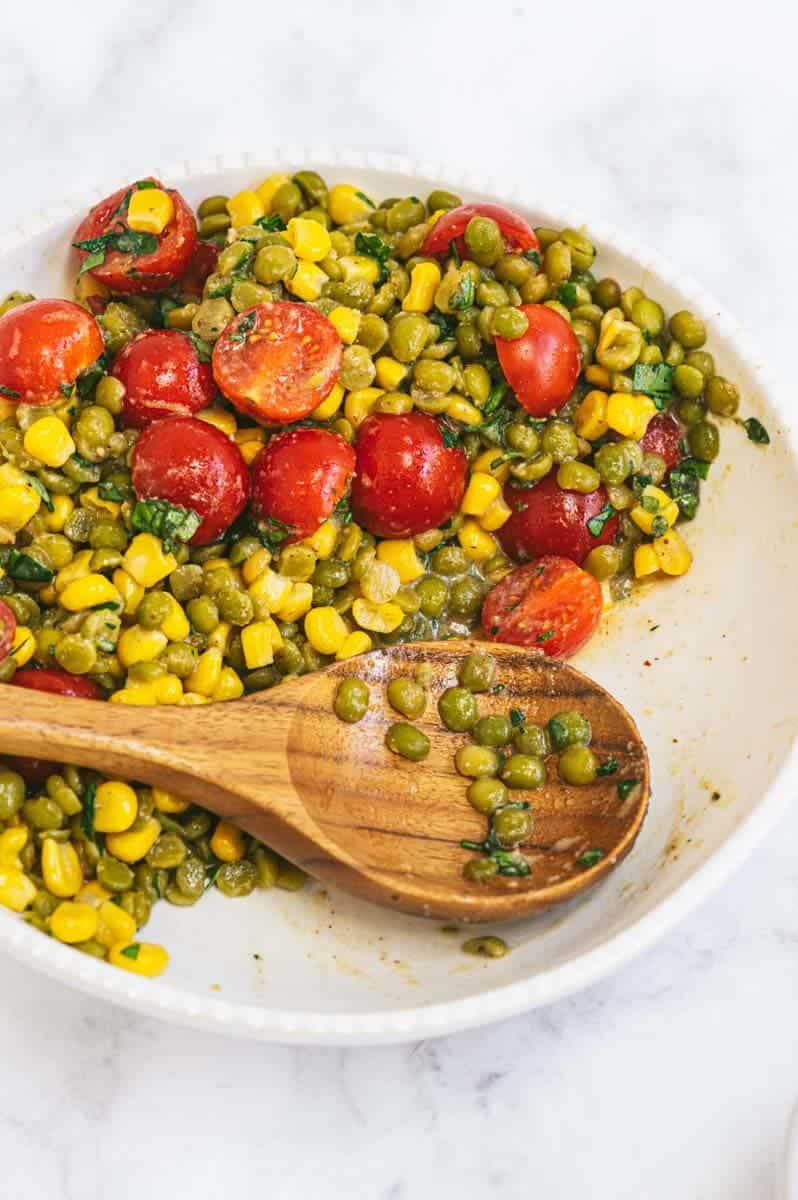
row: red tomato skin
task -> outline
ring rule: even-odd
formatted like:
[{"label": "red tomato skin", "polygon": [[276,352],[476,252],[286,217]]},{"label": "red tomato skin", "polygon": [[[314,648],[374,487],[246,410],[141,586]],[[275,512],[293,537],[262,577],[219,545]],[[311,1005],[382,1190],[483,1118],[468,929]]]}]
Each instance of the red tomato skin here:
[{"label": "red tomato skin", "polygon": [[326,398],[338,378],[343,349],[339,333],[326,317],[307,305],[291,301],[263,302],[239,314],[224,330],[214,346],[212,361],[213,374],[218,387],[238,410],[260,421],[274,424],[289,423],[306,417]]},{"label": "red tomato skin", "polygon": [[236,444],[220,430],[206,422],[190,417],[169,417],[152,423],[143,430],[133,450],[131,473],[134,489],[139,499],[164,499],[173,504],[193,509],[203,519],[191,541],[194,546],[214,542],[240,515],[247,503],[249,492],[249,479],[245,462]]},{"label": "red tomato skin", "polygon": [[655,415],[649,423],[647,430],[641,441],[641,447],[646,454],[658,454],[665,460],[669,472],[678,463],[683,456],[680,445],[684,435],[684,428],[674,414],[670,412],[662,412]]},{"label": "red tomato skin", "polygon": [[599,625],[603,605],[601,588],[598,582],[569,559],[556,556],[544,556],[533,562],[518,567],[496,585],[487,596],[482,610],[482,623],[485,634],[489,640],[531,647],[550,657],[558,658],[571,656],[588,641]]},{"label": "red tomato skin", "polygon": [[[55,694],[65,697],[102,700],[103,694],[97,685],[85,677],[77,676],[56,668],[24,668],[16,672],[12,680],[14,686]],[[56,769],[56,763],[35,758],[14,756],[5,758],[6,763],[14,770],[23,775],[28,785],[32,787],[41,786]]]},{"label": "red tomato skin", "polygon": [[287,544],[312,535],[330,515],[346,491],[355,469],[355,451],[340,435],[327,430],[304,427],[291,430],[272,438],[251,465],[252,495],[252,508],[258,520],[266,523],[270,517],[291,527],[294,533],[281,544]]},{"label": "red tomato skin", "polygon": [[4,602],[0,600],[0,663],[7,657],[12,645],[16,633],[17,623],[15,615],[9,606]]},{"label": "red tomato skin", "polygon": [[447,212],[437,220],[425,239],[421,251],[424,255],[444,255],[448,253],[449,243],[453,240],[458,243],[458,248],[463,256],[464,244],[460,240],[471,218],[477,215],[491,218],[498,224],[505,239],[508,253],[520,253],[526,250],[540,250],[540,244],[534,231],[522,217],[505,207],[490,203],[473,203],[461,205]]},{"label": "red tomato skin", "polygon": [[[174,284],[187,271],[197,244],[197,226],[193,212],[180,193],[173,189],[165,189],[171,197],[175,211],[173,219],[159,237],[157,251],[137,257],[114,250],[108,252],[103,263],[91,269],[91,274],[113,291],[122,294],[147,294],[162,291]],[[127,228],[123,217],[114,217],[127,192],[134,189],[136,185],[132,184],[118,190],[93,207],[77,228],[72,239],[73,243],[90,239],[117,229]],[[81,262],[87,257],[87,250],[78,250]],[[162,184],[151,176],[148,181],[161,188]]]},{"label": "red tomato skin", "polygon": [[544,417],[557,412],[571,396],[579,375],[581,360],[579,344],[570,325],[559,313],[541,304],[528,304],[519,306],[528,319],[528,328],[522,337],[511,340],[495,337],[495,344],[501,367],[520,404],[534,417]]},{"label": "red tomato skin", "polygon": [[142,428],[152,421],[170,416],[190,416],[210,405],[214,396],[214,387],[210,364],[200,362],[196,348],[186,335],[176,330],[153,330],[141,334],[126,345],[116,358],[111,374],[125,386],[122,417],[126,427]]},{"label": "red tomato skin", "polygon": [[211,242],[198,242],[195,248],[185,274],[181,278],[178,284],[178,290],[194,295],[201,296],[205,282],[210,274],[216,270],[220,248]]},{"label": "red tomato skin", "polygon": [[611,543],[619,527],[620,519],[616,513],[605,522],[601,533],[597,538],[588,530],[587,521],[597,515],[609,502],[603,484],[594,492],[586,494],[561,489],[556,479],[556,473],[552,472],[532,488],[521,488],[508,481],[504,489],[504,498],[512,514],[496,533],[503,548],[512,559],[523,562],[544,555],[562,556],[580,564],[593,547]]},{"label": "red tomato skin", "polygon": [[458,447],[445,447],[440,425],[432,416],[417,411],[405,414],[372,414],[361,424],[357,441],[357,467],[351,494],[352,511],[356,521],[374,535],[394,538],[411,536],[437,527],[456,512],[464,494],[468,460]]},{"label": "red tomato skin", "polygon": [[67,300],[43,299],[29,302],[13,308],[0,317],[0,385],[16,393],[22,403],[33,405],[49,405],[65,399],[60,386],[70,387],[82,370],[90,366],[100,357],[105,347],[103,336],[95,318],[79,305]]}]

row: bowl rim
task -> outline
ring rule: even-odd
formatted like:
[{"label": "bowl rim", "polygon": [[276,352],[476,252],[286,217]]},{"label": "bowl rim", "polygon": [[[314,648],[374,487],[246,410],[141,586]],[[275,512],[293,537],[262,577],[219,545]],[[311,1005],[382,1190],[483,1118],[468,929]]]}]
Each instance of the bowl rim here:
[{"label": "bowl rim", "polygon": [[[0,950],[52,978],[136,1012],[211,1031],[281,1043],[351,1045],[386,1044],[442,1036],[514,1016],[568,996],[600,980],[653,945],[717,890],[744,861],[780,820],[798,783],[798,742],[796,738],[774,780],[750,812],[701,866],[643,916],[593,949],[522,980],[490,988],[469,997],[410,1008],[400,1007],[372,1013],[355,1011],[335,1013],[265,1008],[186,993],[159,981],[141,980],[50,940],[12,914],[0,909]],[[205,175],[249,168],[266,171],[308,162],[325,169],[380,172],[445,180],[448,186],[480,194],[496,202],[529,210],[529,182],[459,169],[454,162],[416,160],[407,156],[368,151],[338,150],[297,145],[167,164],[153,174],[176,183],[196,182]],[[589,227],[598,240],[654,272],[699,312],[710,314],[714,331],[734,343],[737,354],[757,379],[762,400],[782,419],[782,433],[794,459],[798,462],[798,437],[776,377],[738,321],[703,287],[652,249],[609,224],[590,220]],[[118,185],[118,181],[94,187],[33,215],[0,235],[0,257],[13,251],[94,203]],[[534,204],[535,211],[576,227],[584,223],[584,215],[545,199]]]}]

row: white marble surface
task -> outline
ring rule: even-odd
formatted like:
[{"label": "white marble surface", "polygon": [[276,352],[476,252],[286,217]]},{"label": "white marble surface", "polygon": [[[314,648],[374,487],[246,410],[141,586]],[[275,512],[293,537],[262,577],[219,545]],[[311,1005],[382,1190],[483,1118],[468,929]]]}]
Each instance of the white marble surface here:
[{"label": "white marble surface", "polygon": [[[798,1094],[798,864],[798,815],[793,815],[714,901],[651,954],[580,997],[481,1032],[414,1046],[356,1051],[285,1049],[219,1039],[130,1016],[64,989],[8,961],[0,964],[0,1195],[18,1200],[117,1200],[262,1195],[284,1200],[311,1195],[416,1200],[477,1197],[620,1200],[762,1200],[773,1195],[788,1110]],[[0,220],[6,223],[109,175],[131,178],[165,161],[298,141],[417,154],[525,177],[530,186],[622,225],[685,265],[739,314],[786,377],[794,353],[798,86],[793,63],[798,23],[792,4],[763,0],[754,8],[674,0],[660,10],[633,1],[548,6],[496,0],[398,3],[306,0],[299,4],[137,1],[72,5],[44,1],[4,7],[0,40]]]}]

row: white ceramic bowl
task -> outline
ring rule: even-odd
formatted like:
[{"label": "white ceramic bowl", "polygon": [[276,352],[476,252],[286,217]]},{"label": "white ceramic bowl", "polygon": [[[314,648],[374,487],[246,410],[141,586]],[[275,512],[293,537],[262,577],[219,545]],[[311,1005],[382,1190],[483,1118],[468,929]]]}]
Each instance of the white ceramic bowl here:
[{"label": "white ceramic bowl", "polygon": [[[776,821],[796,786],[798,715],[791,698],[798,669],[798,627],[792,614],[798,557],[798,455],[784,400],[777,395],[760,358],[732,318],[690,279],[616,230],[595,227],[588,213],[539,204],[535,195],[431,165],[379,156],[295,150],[288,153],[178,165],[158,173],[196,202],[209,193],[233,193],[281,167],[316,166],[329,181],[356,181],[376,196],[426,194],[434,186],[451,186],[467,199],[499,199],[524,213],[536,225],[588,225],[599,248],[598,271],[649,291],[672,311],[687,306],[706,319],[719,370],[741,384],[744,412],[760,416],[773,441],[767,450],[751,445],[740,428],[724,421],[721,458],[710,474],[699,519],[685,531],[696,557],[692,572],[684,579],[652,585],[612,611],[576,664],[614,692],[636,717],[649,747],[654,776],[651,811],[634,852],[608,881],[569,907],[501,929],[514,951],[500,961],[473,960],[460,953],[461,937],[444,934],[437,925],[387,912],[315,886],[300,895],[271,892],[233,903],[213,892],[191,911],[158,904],[146,935],[167,944],[173,959],[162,981],[139,980],[51,941],[0,909],[0,946],[44,973],[141,1012],[205,1028],[283,1042],[342,1044],[399,1041],[448,1033],[518,1013],[583,988],[651,945],[729,876]],[[22,287],[39,295],[70,294],[66,270],[68,238],[88,204],[126,181],[118,179],[29,226],[0,238],[1,291]]]}]

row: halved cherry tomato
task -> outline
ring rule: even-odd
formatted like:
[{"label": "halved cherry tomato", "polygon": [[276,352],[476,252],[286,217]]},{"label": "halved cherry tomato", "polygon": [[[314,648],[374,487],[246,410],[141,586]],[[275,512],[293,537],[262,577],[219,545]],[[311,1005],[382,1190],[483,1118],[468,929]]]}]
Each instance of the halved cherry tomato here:
[{"label": "halved cherry tomato", "polygon": [[[509,482],[504,487],[504,498],[511,510],[511,515],[498,531],[497,535],[505,552],[514,560],[523,561],[543,555],[559,555],[580,564],[593,547],[610,543],[619,527],[619,516],[613,511],[606,520],[599,516],[608,507],[608,497],[603,485],[591,493],[585,494],[561,489],[554,472],[533,487],[524,489]],[[592,533],[587,524],[596,517],[601,527],[598,533]]]},{"label": "halved cherry tomato", "polygon": [[418,411],[405,414],[372,414],[360,427],[357,443],[357,467],[352,489],[352,510],[357,522],[374,535],[384,537],[406,537],[435,528],[457,511],[464,492],[467,467],[466,457],[458,446],[446,446],[440,424],[432,417]]},{"label": "halved cherry tomato", "polygon": [[289,301],[263,302],[239,314],[224,330],[214,346],[212,361],[214,378],[224,394],[238,410],[264,422],[289,423],[309,415],[329,393],[338,377],[342,355],[342,342],[336,329],[324,315],[307,305]]},{"label": "halved cherry tomato", "polygon": [[[100,700],[103,694],[97,685],[85,677],[77,676],[56,668],[24,668],[16,672],[12,681],[13,685],[29,689],[56,694],[61,696]],[[29,786],[40,786],[44,784],[48,776],[58,769],[52,761],[16,756],[6,758],[7,765],[22,774]]]},{"label": "halved cherry tomato", "polygon": [[680,445],[684,435],[684,428],[674,414],[670,412],[661,412],[654,416],[650,422],[640,444],[644,452],[648,454],[657,454],[665,460],[669,472],[683,456]]},{"label": "halved cherry tomato", "polygon": [[29,302],[10,309],[0,319],[0,386],[3,396],[31,405],[47,405],[63,401],[80,372],[95,363],[104,350],[104,339],[95,318],[79,305],[67,300],[43,299]]},{"label": "halved cherry tomato", "polygon": [[175,505],[194,510],[202,520],[190,544],[201,545],[216,541],[242,512],[248,499],[249,481],[246,465],[237,445],[216,426],[191,417],[169,417],[152,423],[143,430],[134,448],[131,464],[132,483],[138,499],[164,499]]},{"label": "halved cherry tomato", "polygon": [[[124,294],[152,293],[164,290],[173,284],[187,271],[197,244],[197,227],[193,212],[180,193],[173,189],[167,189],[174,205],[174,217],[157,239],[157,249],[143,254],[107,247],[103,260],[90,268],[91,274],[113,291]],[[162,188],[160,181],[150,178],[120,189],[92,208],[73,234],[73,244],[109,235],[129,233],[126,218],[129,195],[143,184]],[[82,262],[92,252],[86,248],[78,250]]]},{"label": "halved cherry tomato", "polygon": [[301,426],[274,437],[252,463],[252,506],[258,520],[263,523],[265,530],[279,531],[287,535],[278,539],[284,544],[309,536],[328,518],[345,493],[355,469],[355,451],[341,436],[331,431]]},{"label": "halved cherry tomato", "polygon": [[187,335],[176,330],[152,330],[135,337],[119,354],[110,373],[125,386],[122,417],[126,426],[141,428],[155,420],[170,416],[190,416],[211,404],[215,392],[210,364],[201,362],[196,347]]},{"label": "halved cherry tomato", "polygon": [[517,568],[498,583],[487,596],[482,609],[482,626],[489,640],[536,648],[551,657],[568,657],[584,645],[598,627],[603,607],[601,586],[590,574],[578,567],[569,559],[556,556],[544,556],[536,561]]},{"label": "halved cherry tomato", "polygon": [[203,292],[203,287],[209,275],[216,270],[220,248],[211,242],[198,242],[193,253],[186,272],[178,282],[178,291],[200,296]]},{"label": "halved cherry tomato", "polygon": [[528,328],[521,337],[511,340],[495,337],[495,345],[501,367],[520,404],[534,417],[544,417],[557,412],[570,397],[578,379],[581,359],[579,345],[571,326],[559,313],[541,304],[520,305],[520,310],[527,317]]},{"label": "halved cherry tomato", "polygon": [[8,605],[0,600],[0,663],[8,656],[15,637],[17,624],[15,615]]},{"label": "halved cherry tomato", "polygon": [[477,215],[491,218],[498,224],[504,238],[508,253],[520,253],[526,250],[540,250],[539,241],[533,229],[521,216],[502,206],[490,203],[473,203],[462,205],[450,210],[438,219],[428,234],[420,250],[423,255],[445,255],[448,251],[450,242],[454,240],[462,257],[468,257],[461,239],[470,220]]}]

